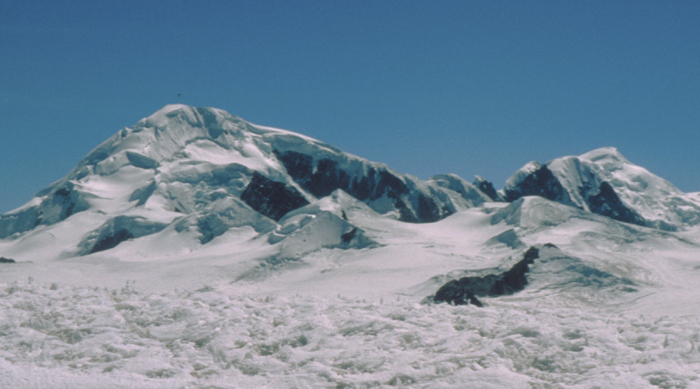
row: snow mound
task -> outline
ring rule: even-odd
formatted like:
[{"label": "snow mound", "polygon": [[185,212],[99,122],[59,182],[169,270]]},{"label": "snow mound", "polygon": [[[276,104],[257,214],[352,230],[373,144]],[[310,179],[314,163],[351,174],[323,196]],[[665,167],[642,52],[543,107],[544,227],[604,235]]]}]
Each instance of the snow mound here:
[{"label": "snow mound", "polygon": [[352,248],[357,249],[377,246],[377,243],[365,236],[362,229],[348,222],[348,214],[354,217],[356,211],[366,207],[343,192],[339,190],[326,197],[306,206],[289,213],[279,223],[277,229],[270,234],[268,240],[272,245],[281,242],[280,254],[282,257],[297,258],[304,254],[324,248]]},{"label": "snow mound", "polygon": [[358,249],[376,246],[376,242],[364,236],[362,230],[330,212],[321,212],[317,214],[298,215],[288,219],[282,227],[270,236],[270,243],[281,241],[280,256],[287,258],[299,258],[304,254],[324,248],[353,248]]},{"label": "snow mound", "polygon": [[608,303],[615,300],[622,301],[630,296],[627,294],[638,292],[638,288],[633,280],[596,267],[594,263],[590,263],[562,251],[552,245],[544,245],[540,250],[540,256],[531,267],[528,277],[529,284],[527,287],[534,292],[539,291],[564,291],[568,293],[576,293],[582,298],[594,303]]},{"label": "snow mound", "polygon": [[525,229],[547,229],[566,222],[573,218],[591,219],[595,219],[595,216],[587,212],[536,196],[522,197],[494,213],[491,219],[491,224],[497,224],[504,221],[506,224],[519,227]]}]

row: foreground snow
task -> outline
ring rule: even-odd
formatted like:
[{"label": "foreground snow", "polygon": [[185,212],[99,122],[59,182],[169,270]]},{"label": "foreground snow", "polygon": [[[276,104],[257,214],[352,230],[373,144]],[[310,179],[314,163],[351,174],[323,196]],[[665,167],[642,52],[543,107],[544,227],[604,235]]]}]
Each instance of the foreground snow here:
[{"label": "foreground snow", "polygon": [[277,297],[247,297],[233,294],[226,290],[207,288],[193,292],[143,294],[129,285],[119,290],[17,282],[0,286],[0,386],[7,388],[127,387],[158,388],[239,388],[243,387],[306,388],[412,387],[421,388],[541,388],[550,387],[593,388],[674,388],[699,387],[700,366],[700,322],[696,316],[683,317],[649,316],[627,317],[615,306],[592,307],[587,301],[542,291],[488,301],[489,307],[425,305],[399,298],[375,301],[343,297],[321,298],[305,296]]}]

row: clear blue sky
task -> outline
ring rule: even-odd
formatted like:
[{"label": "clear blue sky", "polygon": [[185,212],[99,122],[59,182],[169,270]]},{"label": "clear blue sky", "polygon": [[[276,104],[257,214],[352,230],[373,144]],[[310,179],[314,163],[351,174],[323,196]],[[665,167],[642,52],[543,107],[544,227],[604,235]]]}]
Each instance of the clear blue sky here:
[{"label": "clear blue sky", "polygon": [[456,173],[470,181],[475,173],[491,180],[499,189],[510,174],[530,160],[546,161],[563,155],[575,155],[603,146],[616,146],[627,158],[674,183],[685,192],[700,190],[700,1],[278,1],[66,1],[0,0],[0,213],[20,206],[46,185],[66,175],[85,154],[114,133],[172,102],[221,108],[254,123],[300,132],[337,146],[352,153],[424,179],[439,173]]}]

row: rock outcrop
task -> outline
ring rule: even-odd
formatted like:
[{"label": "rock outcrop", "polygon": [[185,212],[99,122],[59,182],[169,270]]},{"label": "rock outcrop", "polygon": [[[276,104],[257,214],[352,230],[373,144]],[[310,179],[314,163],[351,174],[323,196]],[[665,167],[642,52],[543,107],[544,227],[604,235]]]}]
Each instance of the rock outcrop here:
[{"label": "rock outcrop", "polygon": [[484,296],[494,297],[513,294],[524,289],[528,282],[525,274],[529,272],[529,265],[533,264],[535,259],[539,258],[539,250],[534,247],[530,247],[524,254],[522,260],[515,264],[512,268],[505,272],[500,274],[492,274],[481,277],[466,277],[448,282],[437,291],[433,300],[436,303],[446,302],[456,305],[472,304],[480,307],[484,305],[477,298]]}]

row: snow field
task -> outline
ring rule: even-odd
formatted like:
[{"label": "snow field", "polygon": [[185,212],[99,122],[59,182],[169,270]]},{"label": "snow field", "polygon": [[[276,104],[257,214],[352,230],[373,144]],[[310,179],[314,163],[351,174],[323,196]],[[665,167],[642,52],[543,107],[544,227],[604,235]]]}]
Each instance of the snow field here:
[{"label": "snow field", "polygon": [[402,296],[377,301],[347,297],[271,296],[244,296],[233,290],[206,288],[197,291],[144,294],[129,284],[120,290],[16,282],[0,285],[0,386],[4,388],[129,388],[381,388],[386,387],[449,388],[700,388],[700,322],[697,317],[626,317],[610,305],[598,308],[565,292],[484,300],[490,305],[482,309],[473,306],[423,305]]}]

